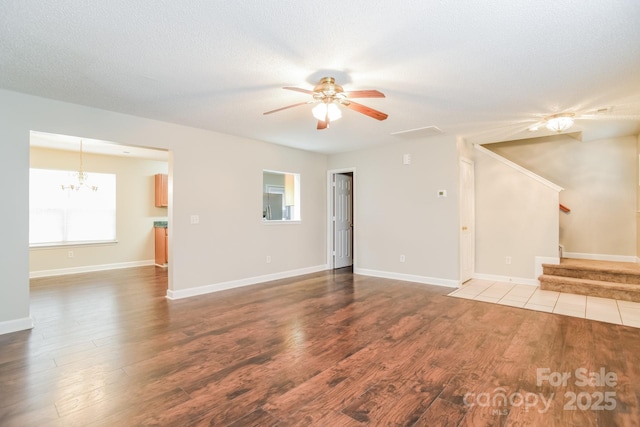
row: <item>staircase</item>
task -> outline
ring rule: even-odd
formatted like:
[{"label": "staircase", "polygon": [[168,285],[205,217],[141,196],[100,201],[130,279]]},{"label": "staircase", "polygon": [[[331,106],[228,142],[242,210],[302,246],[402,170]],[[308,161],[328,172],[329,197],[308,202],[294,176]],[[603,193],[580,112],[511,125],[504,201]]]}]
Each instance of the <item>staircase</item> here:
[{"label": "staircase", "polygon": [[543,274],[538,278],[540,282],[540,289],[629,301],[640,302],[640,264],[620,262],[584,260],[566,258],[562,258],[560,264],[543,264]]}]

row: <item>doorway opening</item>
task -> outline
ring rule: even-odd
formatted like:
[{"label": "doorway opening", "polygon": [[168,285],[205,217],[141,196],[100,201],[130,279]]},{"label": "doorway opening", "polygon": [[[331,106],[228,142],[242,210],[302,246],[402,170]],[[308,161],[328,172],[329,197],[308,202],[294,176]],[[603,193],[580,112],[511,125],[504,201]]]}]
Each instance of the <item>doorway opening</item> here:
[{"label": "doorway opening", "polygon": [[327,258],[330,269],[355,268],[355,259],[354,255],[355,229],[354,225],[355,211],[355,168],[332,170],[328,172],[328,216]]},{"label": "doorway opening", "polygon": [[[162,229],[163,244],[162,251],[165,266],[171,245],[167,243],[167,226],[170,222],[172,204],[167,181],[164,186],[164,203],[158,203],[158,175],[171,176],[171,152],[165,149],[130,146],[96,139],[35,131],[30,131],[30,169],[29,278],[35,278],[135,267],[158,265],[158,250],[157,231]],[[54,178],[42,183],[34,178],[43,174]],[[99,179],[103,176],[111,177],[114,184],[109,186]],[[108,203],[102,201],[109,196]]]}]

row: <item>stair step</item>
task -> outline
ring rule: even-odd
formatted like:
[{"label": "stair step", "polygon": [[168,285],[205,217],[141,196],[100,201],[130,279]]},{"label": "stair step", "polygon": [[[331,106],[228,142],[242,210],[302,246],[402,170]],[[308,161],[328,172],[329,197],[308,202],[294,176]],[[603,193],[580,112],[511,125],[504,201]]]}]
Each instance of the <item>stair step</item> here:
[{"label": "stair step", "polygon": [[591,267],[583,265],[559,264],[561,265],[551,264],[543,264],[543,269],[544,275],[568,277],[572,277],[587,280],[603,282],[612,282],[626,284],[633,284],[640,285],[640,273],[637,271],[632,271],[628,269],[603,268],[599,267]]},{"label": "stair step", "polygon": [[640,284],[611,282],[607,281],[578,278],[562,276],[544,274],[539,277],[540,285],[540,289],[591,296],[610,298],[627,301],[640,302]]}]

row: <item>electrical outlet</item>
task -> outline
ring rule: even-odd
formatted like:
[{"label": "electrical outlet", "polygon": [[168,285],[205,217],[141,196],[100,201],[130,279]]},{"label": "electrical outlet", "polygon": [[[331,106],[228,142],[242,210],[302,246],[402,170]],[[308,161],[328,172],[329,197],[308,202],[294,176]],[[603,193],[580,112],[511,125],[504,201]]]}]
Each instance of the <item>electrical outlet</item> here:
[{"label": "electrical outlet", "polygon": [[68,258],[74,258],[74,252],[72,251],[68,251]]},{"label": "electrical outlet", "polygon": [[400,256],[400,262],[403,263],[405,262],[405,256],[406,255],[402,254]]},{"label": "electrical outlet", "polygon": [[199,222],[199,215],[191,215],[190,218],[190,224],[198,224]]},{"label": "electrical outlet", "polygon": [[271,256],[266,256],[266,263],[269,263],[267,264],[271,263]]},{"label": "electrical outlet", "polygon": [[509,256],[506,256],[505,261],[506,264],[509,265],[511,264],[512,260],[513,259]]}]

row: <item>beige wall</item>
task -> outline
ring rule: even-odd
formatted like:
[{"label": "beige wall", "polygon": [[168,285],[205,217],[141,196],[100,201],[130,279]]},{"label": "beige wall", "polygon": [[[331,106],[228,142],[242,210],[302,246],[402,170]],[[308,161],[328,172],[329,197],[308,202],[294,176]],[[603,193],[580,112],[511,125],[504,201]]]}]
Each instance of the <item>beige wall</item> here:
[{"label": "beige wall", "polygon": [[[174,150],[173,199],[174,212],[171,230],[175,232],[174,241],[180,239],[181,247],[174,246],[169,260],[183,283],[173,283],[177,290],[300,269],[326,264],[325,197],[326,156],[261,142],[226,136],[218,136],[210,141],[193,141],[189,143],[189,150]],[[300,174],[302,222],[298,224],[265,224],[262,219],[263,169],[287,171]],[[193,214],[199,215],[201,224],[191,225],[188,219]],[[271,263],[266,264],[266,256],[271,256]]]},{"label": "beige wall", "polygon": [[[429,278],[431,283],[456,284],[458,279],[458,159],[456,138],[451,136],[440,136],[408,142],[400,140],[395,144],[330,156],[328,169],[356,168],[355,178],[355,219],[354,223],[355,243],[354,252],[356,269],[389,276],[403,277],[407,275],[416,280]],[[411,165],[403,165],[403,154],[411,154]],[[447,190],[448,198],[437,198],[437,190]],[[401,254],[405,254],[405,263],[399,262]]]},{"label": "beige wall", "polygon": [[636,256],[640,262],[640,133],[637,138],[636,148],[637,148],[636,156],[638,159],[637,165],[639,169],[637,170],[636,179],[637,180],[636,185]]},{"label": "beige wall", "polygon": [[461,158],[465,158],[471,160],[475,157],[474,146],[472,143],[470,143],[463,138],[458,136],[457,141],[458,153]]},{"label": "beige wall", "polygon": [[[0,332],[16,327],[23,327],[29,318],[28,178],[29,160],[29,134],[30,130],[91,138],[128,145],[169,149],[170,199],[169,211],[171,248],[169,256],[169,289],[176,293],[233,281],[240,281],[326,266],[326,156],[252,140],[121,114],[0,90],[0,142],[3,154],[0,158],[0,181],[5,205],[12,208],[2,210],[2,223],[8,225],[0,250]],[[302,202],[302,224],[264,225],[262,218],[262,169],[283,170],[301,174]],[[190,224],[190,215],[200,215],[200,224]],[[267,255],[271,256],[271,264],[264,261]]]},{"label": "beige wall", "polygon": [[[513,279],[515,283],[520,279],[535,280],[535,257],[557,257],[559,228],[558,209],[558,191],[536,180],[480,151],[476,151],[475,162],[476,240],[476,273],[480,275],[500,276]],[[511,257],[511,264],[507,264],[506,257]]]},{"label": "beige wall", "polygon": [[582,142],[565,135],[488,145],[486,147],[564,188],[559,201],[571,209],[571,214],[560,214],[560,242],[568,253],[614,256],[636,256],[636,189],[638,177],[637,137],[625,137]]},{"label": "beige wall", "polygon": [[[153,220],[166,220],[168,213],[167,208],[154,207],[154,174],[168,172],[168,162],[116,156],[108,156],[83,153],[84,167],[88,172],[116,173],[116,227],[117,244],[81,245],[45,248],[31,248],[30,253],[30,271],[35,274],[39,272],[56,273],[50,270],[69,269],[76,269],[80,267],[111,265],[115,264],[153,262],[154,258]],[[78,170],[78,153],[74,152],[31,147],[30,152],[30,164],[32,168],[73,170]],[[68,250],[73,250],[74,258],[68,257]]]}]

